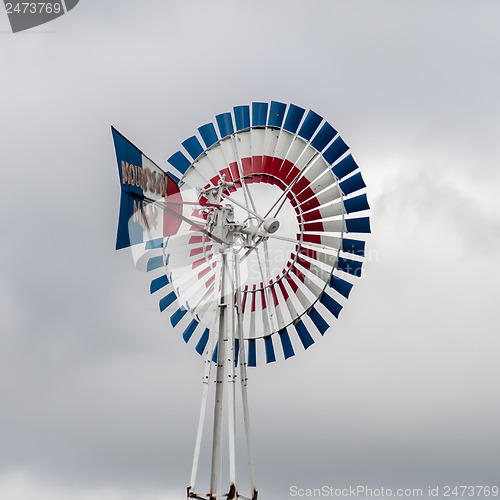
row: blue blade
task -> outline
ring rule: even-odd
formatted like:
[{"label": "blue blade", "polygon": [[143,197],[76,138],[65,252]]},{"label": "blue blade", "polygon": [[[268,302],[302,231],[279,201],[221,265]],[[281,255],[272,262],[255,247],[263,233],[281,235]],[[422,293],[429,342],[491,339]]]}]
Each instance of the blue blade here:
[{"label": "blue blade", "polygon": [[322,117],[310,109],[298,133],[298,135],[306,140],[310,140],[312,136],[316,130],[323,119]]},{"label": "blue blade", "polygon": [[212,358],[212,360],[215,363],[219,362],[218,361],[218,341],[215,346]]},{"label": "blue blade", "polygon": [[256,365],[256,346],[255,339],[249,339],[248,342],[248,366],[255,367]]},{"label": "blue blade", "polygon": [[234,131],[231,114],[229,113],[224,113],[216,116],[216,120],[220,131],[221,138],[231,135]]},{"label": "blue blade", "polygon": [[199,324],[194,318],[186,329],[183,334],[183,338],[186,343],[189,341],[192,336],[192,335],[196,328]]},{"label": "blue blade", "polygon": [[361,174],[359,172],[345,180],[340,183],[340,187],[344,194],[347,195],[365,187],[367,187],[363,180]]},{"label": "blue blade", "polygon": [[355,197],[345,200],[344,201],[344,206],[347,212],[347,213],[351,213],[366,210],[370,208],[368,202],[366,194],[362,194]]},{"label": "blue blade", "polygon": [[208,123],[198,128],[198,130],[205,144],[206,148],[210,147],[218,141],[218,137],[213,123]]},{"label": "blue blade", "polygon": [[235,342],[234,346],[235,352],[235,365],[236,367],[238,362],[239,356],[239,339],[235,338]]},{"label": "blue blade", "polygon": [[350,154],[343,159],[336,165],[332,169],[333,172],[338,179],[340,179],[346,176],[358,168],[358,166]]},{"label": "blue blade", "polygon": [[363,258],[365,254],[365,242],[363,241],[356,240],[344,238],[342,242],[342,251],[355,254]]},{"label": "blue blade", "polygon": [[206,328],[196,346],[195,350],[201,355],[204,351],[208,342],[209,336],[209,330],[210,329]]},{"label": "blue blade", "polygon": [[265,337],[264,338],[265,343],[266,359],[266,363],[269,363],[277,361],[276,360],[274,349],[272,341],[272,336],[270,335]]},{"label": "blue blade", "polygon": [[157,256],[149,259],[147,265],[147,272],[163,267],[163,256]]},{"label": "blue blade", "polygon": [[314,342],[314,341],[306,327],[300,319],[295,325],[296,330],[304,348],[305,349],[306,349],[311,346]]},{"label": "blue blade", "polygon": [[348,298],[353,285],[347,281],[334,275],[332,275],[330,281],[330,286],[343,296],[346,298]]},{"label": "blue blade", "polygon": [[174,312],[170,318],[170,321],[173,327],[177,326],[177,325],[185,315],[187,313],[187,309],[183,308],[185,307],[180,307],[175,313]]},{"label": "blue blade", "polygon": [[287,359],[295,355],[292,344],[291,343],[288,332],[285,328],[279,332],[279,334],[285,359]]},{"label": "blue blade", "polygon": [[337,319],[341,311],[342,307],[342,306],[329,295],[328,295],[325,291],[320,298],[320,301]]},{"label": "blue blade", "polygon": [[362,262],[350,259],[347,259],[343,257],[338,257],[338,269],[350,274],[354,276],[360,277],[362,268]]},{"label": "blue blade", "polygon": [[303,115],[306,111],[304,109],[293,104],[290,104],[285,121],[283,128],[291,133],[295,133],[297,130]]},{"label": "blue blade", "polygon": [[308,312],[309,316],[321,334],[322,336],[328,330],[329,326],[328,324],[316,309],[314,307]]},{"label": "blue blade", "polygon": [[167,296],[163,297],[159,302],[160,311],[162,312],[176,300],[176,296],[174,292],[170,292]]},{"label": "blue blade", "polygon": [[163,248],[163,238],[157,238],[159,239],[149,240],[147,241],[145,247],[146,250]]},{"label": "blue blade", "polygon": [[178,151],[172,155],[167,161],[175,168],[180,172],[184,174],[187,170],[190,167],[191,163],[185,156],[181,151]]},{"label": "blue blade", "polygon": [[286,104],[280,102],[272,101],[271,103],[268,121],[269,126],[281,128],[283,121],[285,113],[286,108]]},{"label": "blue blade", "polygon": [[152,294],[169,284],[169,281],[166,275],[163,275],[159,277],[152,280],[150,286],[150,293]]},{"label": "blue blade", "polygon": [[332,164],[340,158],[343,154],[349,150],[349,146],[338,136],[335,140],[327,149],[323,154],[324,159],[330,164]]},{"label": "blue blade", "polygon": [[239,131],[250,127],[250,114],[248,104],[243,106],[237,106],[233,108],[236,126],[236,130]]},{"label": "blue blade", "polygon": [[260,102],[252,102],[252,126],[265,126],[267,121],[268,103]]},{"label": "blue blade", "polygon": [[360,233],[370,233],[370,225],[368,216],[363,218],[346,219],[346,226],[347,232]]},{"label": "blue blade", "polygon": [[326,146],[335,136],[337,132],[327,121],[318,132],[311,143],[311,145],[319,151],[322,151]]},{"label": "blue blade", "polygon": [[194,160],[200,156],[203,152],[203,148],[195,135],[183,141],[182,145],[186,150],[192,158]]}]

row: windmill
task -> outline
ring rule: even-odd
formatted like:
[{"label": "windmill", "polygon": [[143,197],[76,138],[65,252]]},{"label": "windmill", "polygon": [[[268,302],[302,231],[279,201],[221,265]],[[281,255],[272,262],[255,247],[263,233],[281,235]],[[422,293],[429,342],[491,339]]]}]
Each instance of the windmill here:
[{"label": "windmill", "polygon": [[[203,391],[188,497],[213,500],[218,497],[256,500],[257,494],[252,456],[246,368],[256,366],[258,360],[268,363],[294,356],[297,350],[307,349],[327,331],[333,319],[337,318],[353,287],[353,279],[360,276],[365,246],[363,235],[370,232],[365,184],[348,147],[333,127],[318,114],[295,105],[272,101],[234,107],[232,111],[217,115],[214,121],[199,127],[196,134],[182,142],[182,148],[168,159],[169,171],[162,170],[113,128],[122,191],[116,248],[135,247],[138,267],[154,274],[149,291],[159,296],[159,309],[169,313],[171,323],[204,359]],[[200,493],[196,486],[209,393],[215,381],[209,491]],[[241,409],[247,453],[250,488],[249,497],[238,491],[236,471],[237,383],[241,391]],[[221,487],[223,437],[227,437],[228,487]]]}]

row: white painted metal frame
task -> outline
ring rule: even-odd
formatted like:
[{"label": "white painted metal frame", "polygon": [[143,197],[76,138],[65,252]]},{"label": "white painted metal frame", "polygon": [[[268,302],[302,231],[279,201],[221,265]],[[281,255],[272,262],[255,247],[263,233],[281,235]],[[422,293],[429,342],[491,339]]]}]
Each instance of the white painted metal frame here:
[{"label": "white painted metal frame", "polygon": [[[231,500],[241,497],[237,492],[236,459],[236,366],[238,360],[240,367],[240,380],[242,405],[249,472],[252,496],[250,500],[256,500],[257,496],[250,435],[250,421],[247,388],[246,356],[241,317],[241,289],[239,271],[239,256],[234,252],[233,245],[228,242],[222,248],[217,258],[215,290],[219,290],[216,314],[210,340],[205,351],[205,364],[202,397],[190,482],[188,489],[188,497],[201,499],[207,497],[211,500],[221,496]],[[210,483],[210,492],[206,496],[195,492],[201,449],[203,433],[215,345],[217,345],[216,383],[212,440]],[[227,493],[218,492],[221,468],[223,434],[223,416],[224,406],[227,406],[228,430],[229,488]],[[218,234],[225,234],[228,222],[224,208],[218,208]],[[239,352],[235,351],[236,340],[238,340]]]}]

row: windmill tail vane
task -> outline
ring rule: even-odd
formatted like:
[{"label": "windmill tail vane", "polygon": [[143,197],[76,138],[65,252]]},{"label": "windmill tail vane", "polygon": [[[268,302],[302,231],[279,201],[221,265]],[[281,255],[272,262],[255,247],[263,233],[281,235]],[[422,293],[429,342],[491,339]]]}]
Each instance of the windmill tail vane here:
[{"label": "windmill tail vane", "polygon": [[[178,180],[169,175],[145,155],[112,126],[112,133],[115,146],[121,190],[121,195],[116,245],[116,250],[144,243],[177,233],[181,221],[175,214],[181,214],[180,205],[181,201],[178,187]],[[167,200],[171,203],[163,207],[159,200]]]},{"label": "windmill tail vane", "polygon": [[[252,453],[247,385],[247,367],[256,367],[258,359],[269,363],[293,357],[298,351],[307,349],[323,336],[340,313],[362,268],[365,248],[364,235],[370,232],[369,208],[364,181],[347,145],[332,126],[315,112],[295,105],[272,101],[234,107],[232,111],[215,116],[215,121],[199,127],[196,134],[182,142],[182,149],[170,156],[168,171],[162,169],[113,128],[121,189],[121,197],[116,248],[138,248],[136,266],[152,274],[150,292],[159,296],[159,310],[170,313],[170,322],[204,359],[203,389],[188,497],[213,500],[218,497],[256,500],[257,496]],[[249,497],[239,493],[236,471],[237,455],[236,383],[240,386],[240,400],[248,468]],[[212,422],[209,485],[206,492],[197,492],[196,485],[210,393],[213,400]],[[221,486],[223,462],[227,464],[227,489]],[[224,453],[222,442],[228,443]]]}]

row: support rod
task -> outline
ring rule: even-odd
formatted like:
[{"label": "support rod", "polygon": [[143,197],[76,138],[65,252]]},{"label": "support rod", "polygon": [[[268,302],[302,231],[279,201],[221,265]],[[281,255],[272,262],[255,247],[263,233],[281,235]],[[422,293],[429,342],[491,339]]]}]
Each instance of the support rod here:
[{"label": "support rod", "polygon": [[[215,345],[215,340],[212,336],[212,341],[207,343],[207,346],[205,352],[205,362],[203,380],[203,386],[202,397],[195,448],[194,452],[191,476],[190,481],[190,485],[188,488],[188,497],[190,492],[194,492],[195,488],[197,472],[198,468],[201,449],[202,438],[206,412],[211,370],[213,353]],[[213,326],[215,329],[215,320]]]},{"label": "support rod", "polygon": [[238,253],[235,256],[235,296],[237,312],[236,333],[239,340],[239,358],[243,412],[247,450],[247,457],[249,469],[250,481],[252,496],[252,500],[256,500],[257,496],[251,439],[250,421],[248,400],[247,387],[247,374],[246,369],[247,365],[246,356],[245,344],[242,325],[241,321],[242,317],[241,299],[240,268],[240,259]]},{"label": "support rod", "polygon": [[234,321],[235,317],[234,298],[234,254],[231,247],[228,251],[227,260],[228,269],[226,270],[227,284],[228,304],[232,307],[227,312],[227,354],[227,375],[226,379],[228,384],[228,434],[229,456],[229,473],[230,489],[226,500],[231,500],[236,498],[236,442],[235,397],[236,393],[235,388],[236,383],[235,364],[235,338]]},{"label": "support rod", "polygon": [[[204,500],[216,500],[223,496],[225,500],[235,500],[239,498],[248,498],[239,494],[236,485],[237,476],[236,467],[236,378],[237,360],[240,365],[240,374],[243,414],[251,489],[251,500],[257,500],[250,434],[250,424],[247,388],[246,358],[242,319],[240,269],[240,259],[231,242],[232,211],[221,206],[214,220],[217,232],[227,243],[223,244],[217,256],[217,266],[216,279],[213,286],[217,295],[216,312],[210,335],[210,345],[205,352],[204,384],[190,486],[188,488],[188,498]],[[207,398],[213,355],[217,341],[217,362],[215,378],[216,385],[215,392],[210,481],[210,492],[202,494],[194,491],[199,460],[203,429],[206,412]],[[227,421],[229,476],[229,489],[222,493],[220,489],[220,481],[222,466],[222,444],[225,433],[224,424],[224,410],[227,410]],[[239,343],[238,353],[236,349],[236,338]]]},{"label": "support rod", "polygon": [[210,487],[210,500],[215,500],[219,477],[221,458],[222,424],[222,416],[224,385],[224,376],[225,368],[224,361],[225,355],[226,319],[227,306],[226,299],[227,254],[222,251],[220,264],[221,282],[218,308],[219,310],[219,326],[217,356],[216,386],[214,416],[212,457]]}]

